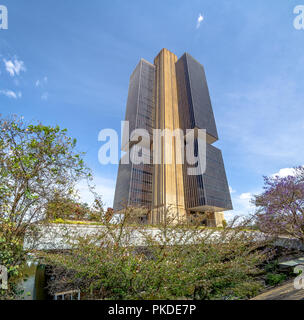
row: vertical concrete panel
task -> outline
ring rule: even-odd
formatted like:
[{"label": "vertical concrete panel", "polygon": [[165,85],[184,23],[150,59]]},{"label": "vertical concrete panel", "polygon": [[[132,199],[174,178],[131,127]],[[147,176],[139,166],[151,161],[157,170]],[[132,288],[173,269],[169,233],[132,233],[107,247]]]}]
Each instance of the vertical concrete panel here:
[{"label": "vertical concrete panel", "polygon": [[[182,164],[176,165],[176,154],[182,150],[176,150],[176,144],[175,140],[165,139],[162,145],[162,164],[154,166],[153,188],[154,192],[153,214],[160,218],[166,210],[170,209],[169,213],[173,216],[178,216],[179,219],[186,219],[186,214],[184,200],[184,192],[182,170]],[[177,59],[175,55],[166,49],[163,49],[155,59],[154,63],[156,66],[156,94],[155,98],[156,104],[156,117],[155,128],[163,130],[168,129],[173,133],[175,129],[179,129],[178,105],[175,66]],[[172,163],[164,163],[169,160],[171,154]]]}]

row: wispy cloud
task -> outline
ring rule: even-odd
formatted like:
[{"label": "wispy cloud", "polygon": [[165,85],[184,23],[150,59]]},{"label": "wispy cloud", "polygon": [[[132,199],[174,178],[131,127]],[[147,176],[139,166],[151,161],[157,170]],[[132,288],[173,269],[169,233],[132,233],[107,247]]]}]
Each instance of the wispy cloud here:
[{"label": "wispy cloud", "polygon": [[48,92],[44,92],[41,96],[41,100],[45,100],[44,101],[48,100],[49,95]]},{"label": "wispy cloud", "polygon": [[36,80],[35,85],[35,87],[39,89],[41,93],[41,100],[45,101],[48,100],[49,96],[49,94],[46,90],[48,89],[46,89],[48,81],[48,77],[46,76],[43,77],[43,78]]},{"label": "wispy cloud", "polygon": [[22,93],[19,91],[20,92],[15,92],[11,90],[0,90],[0,94],[5,96],[9,98],[17,99],[22,97]]},{"label": "wispy cloud", "polygon": [[10,75],[10,76],[14,77],[15,75],[19,75],[22,71],[25,72],[26,70],[24,63],[24,62],[15,58],[16,59],[10,60],[3,59],[3,60],[6,70]]},{"label": "wispy cloud", "polygon": [[[218,126],[222,128],[222,135],[228,140],[232,142],[243,157],[239,164],[244,165],[264,174],[273,168],[274,165],[281,166],[284,162],[296,166],[302,163],[303,160],[302,153],[298,151],[303,149],[303,142],[302,135],[298,132],[302,132],[304,127],[304,118],[301,112],[303,107],[302,103],[304,95],[300,90],[300,85],[291,81],[285,80],[279,77],[267,79],[255,86],[241,86],[238,92],[227,94],[225,96],[227,104],[231,108],[224,109],[217,121]],[[222,103],[222,97],[217,102]]]},{"label": "wispy cloud", "polygon": [[204,19],[204,18],[201,13],[200,13],[197,19],[197,23],[196,28],[198,29],[200,27],[201,23]]},{"label": "wispy cloud", "polygon": [[38,87],[43,87],[46,83],[47,85],[48,79],[48,78],[46,75],[43,79],[39,79],[35,82],[35,86]]}]

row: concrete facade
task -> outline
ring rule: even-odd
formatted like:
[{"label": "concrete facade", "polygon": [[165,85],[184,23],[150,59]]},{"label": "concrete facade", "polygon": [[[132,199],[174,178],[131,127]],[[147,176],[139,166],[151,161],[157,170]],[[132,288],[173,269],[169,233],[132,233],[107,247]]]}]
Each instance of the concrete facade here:
[{"label": "concrete facade", "polygon": [[[122,147],[125,152],[128,148],[136,152],[137,145],[131,134],[134,129],[146,129],[152,138],[152,129],[167,130],[180,130],[185,134],[187,129],[205,129],[207,141],[206,170],[204,174],[189,177],[185,160],[183,164],[176,160],[185,157],[178,139],[166,136],[159,141],[153,138],[150,144],[141,153],[147,152],[151,164],[123,164],[124,160],[120,162],[115,193],[114,209],[117,213],[126,206],[136,206],[145,208],[150,212],[143,217],[143,221],[152,224],[158,224],[169,215],[177,221],[190,221],[193,214],[204,213],[207,217],[205,224],[209,226],[221,226],[224,218],[223,212],[232,209],[230,194],[221,150],[211,145],[218,140],[218,135],[205,74],[204,67],[186,52],[179,60],[175,54],[166,49],[162,49],[156,57],[153,64],[142,58],[130,77],[129,93],[125,120],[130,122],[130,136],[124,137]],[[160,150],[160,162],[152,165],[153,150]],[[197,148],[197,140],[193,149]],[[171,158],[173,163],[168,162]]]},{"label": "concrete facade", "polygon": [[[174,215],[179,220],[186,221],[186,213],[184,195],[183,172],[182,164],[177,164],[175,159],[182,156],[181,151],[178,147],[175,139],[166,139],[166,136],[161,146],[161,164],[154,164],[153,179],[153,194],[152,211],[150,221],[153,224],[159,223],[164,218],[165,214]],[[168,129],[172,132],[181,127],[179,116],[177,87],[175,67],[177,59],[176,55],[163,48],[154,61],[156,68],[155,108],[155,129]],[[168,163],[170,159],[165,159],[171,155],[172,160],[172,164]],[[156,141],[153,141],[155,147]]]}]

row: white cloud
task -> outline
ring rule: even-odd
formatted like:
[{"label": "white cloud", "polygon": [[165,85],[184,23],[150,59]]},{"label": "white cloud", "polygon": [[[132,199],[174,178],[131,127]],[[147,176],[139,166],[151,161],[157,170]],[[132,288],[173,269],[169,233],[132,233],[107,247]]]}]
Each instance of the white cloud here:
[{"label": "white cloud", "polygon": [[5,65],[6,70],[12,77],[16,75],[19,75],[21,71],[25,72],[26,70],[24,63],[24,62],[15,58],[14,60],[9,60],[3,59],[3,61]]},{"label": "white cloud", "polygon": [[252,194],[250,193],[242,193],[239,197],[240,200],[246,200],[246,201],[251,199],[252,198]]},{"label": "white cloud", "polygon": [[15,92],[11,90],[0,90],[0,94],[4,95],[9,98],[17,99],[22,97],[22,93],[20,92]]},{"label": "white cloud", "polygon": [[251,200],[256,193],[249,192],[245,192],[240,194],[236,194],[236,193],[232,195],[232,201],[234,209],[235,210],[225,212],[224,214],[227,221],[231,221],[234,217],[239,216],[247,216],[254,213],[255,209],[255,205],[251,203]]},{"label": "white cloud", "polygon": [[[114,180],[108,179],[101,177],[95,176],[94,180],[94,184],[96,185],[95,191],[101,196],[104,203],[105,208],[114,206],[113,205],[114,195],[115,191],[115,187],[116,181]],[[94,201],[94,198],[87,185],[86,181],[82,181],[75,187],[78,189],[81,201],[90,204]]]},{"label": "white cloud", "polygon": [[234,190],[230,185],[229,188],[230,194],[232,194],[236,192],[236,190]]},{"label": "white cloud", "polygon": [[279,172],[276,173],[271,175],[271,177],[275,178],[277,176],[281,178],[288,177],[286,176],[291,176],[295,175],[295,170],[292,168],[282,168],[284,169],[280,169]]},{"label": "white cloud", "polygon": [[200,13],[197,19],[197,23],[196,28],[198,29],[200,27],[201,23],[204,19],[204,18],[201,13]]},{"label": "white cloud", "polygon": [[48,96],[49,96],[48,92],[44,92],[41,97],[41,99],[45,101],[48,100]]}]

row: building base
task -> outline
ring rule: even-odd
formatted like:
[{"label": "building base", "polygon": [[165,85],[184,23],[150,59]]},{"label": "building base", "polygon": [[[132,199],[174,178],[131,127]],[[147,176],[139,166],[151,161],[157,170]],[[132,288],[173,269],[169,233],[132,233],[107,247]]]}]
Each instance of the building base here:
[{"label": "building base", "polygon": [[207,220],[207,226],[210,227],[220,227],[220,228],[224,227],[224,213],[222,212],[215,212],[211,213],[208,213]]},{"label": "building base", "polygon": [[222,212],[192,212],[188,213],[188,222],[191,224],[199,224],[208,227],[217,227],[221,228],[225,226],[225,222],[224,213]]},{"label": "building base", "polygon": [[174,207],[166,208],[163,206],[160,207],[152,209],[148,216],[148,223],[154,225],[161,224],[165,222],[165,221],[169,224],[175,225],[181,223],[186,223],[187,221],[187,215],[186,210],[182,207]]}]

